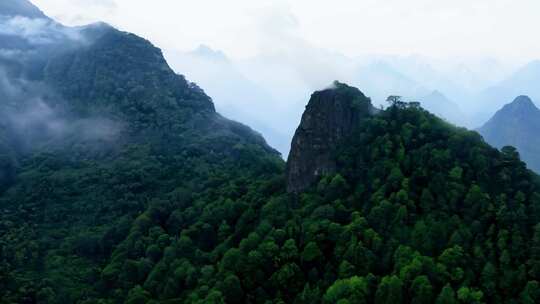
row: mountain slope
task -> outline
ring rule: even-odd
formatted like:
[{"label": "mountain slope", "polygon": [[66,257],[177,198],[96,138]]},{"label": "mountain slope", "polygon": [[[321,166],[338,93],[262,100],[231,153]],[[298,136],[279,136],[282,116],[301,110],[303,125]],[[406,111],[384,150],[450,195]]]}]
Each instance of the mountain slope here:
[{"label": "mountain slope", "polygon": [[511,103],[506,105],[478,130],[487,141],[494,146],[500,148],[508,145],[515,146],[528,166],[537,172],[540,172],[540,139],[537,134],[540,134],[540,111],[528,96],[519,96]]},{"label": "mountain slope", "polygon": [[[54,56],[45,56],[33,67],[32,80],[7,77],[0,102],[0,122],[0,165],[9,170],[0,194],[0,303],[131,303],[343,303],[540,303],[540,187],[538,176],[529,171],[511,146],[498,150],[485,143],[479,134],[452,126],[413,103],[398,102],[383,111],[373,111],[369,99],[357,89],[340,83],[313,94],[297,132],[288,167],[258,134],[217,114],[209,97],[199,88],[170,70],[158,49],[141,38],[103,26],[94,36],[65,50],[52,49]],[[37,140],[24,141],[22,135],[30,135]],[[318,153],[325,157],[321,160],[311,157]]]},{"label": "mountain slope", "polygon": [[143,39],[102,24],[74,29],[54,26],[64,32],[77,32],[77,39],[55,39],[57,31],[50,31],[50,22],[42,23],[41,17],[35,19],[47,44],[47,52],[39,52],[38,60],[31,56],[35,50],[31,40],[14,32],[9,35],[29,42],[7,47],[30,56],[4,57],[0,65],[0,131],[0,287],[0,303],[82,303],[105,295],[103,284],[96,284],[111,253],[137,223],[136,218],[147,211],[153,216],[154,209],[170,211],[198,200],[217,201],[244,197],[248,190],[266,186],[258,178],[271,179],[282,172],[283,163],[276,151],[268,146],[260,135],[242,124],[228,120],[217,113],[210,98],[197,86],[171,70],[159,50]]},{"label": "mountain slope", "polygon": [[[299,149],[310,149],[312,142],[332,144],[329,160],[334,162],[333,169],[313,180],[300,192],[290,195],[285,193],[284,177],[278,176],[261,188],[251,188],[238,200],[199,200],[170,209],[158,208],[139,217],[128,235],[114,251],[101,273],[102,292],[99,298],[128,303],[263,303],[268,302],[301,303],[456,303],[502,303],[513,302],[536,303],[539,299],[540,260],[537,245],[540,239],[540,187],[536,176],[526,169],[514,149],[507,147],[500,152],[486,144],[477,133],[453,127],[415,105],[397,104],[373,116],[361,115],[363,107],[354,107],[362,93],[343,84],[313,95],[295,142]],[[336,114],[347,107],[362,120],[352,120],[338,139],[333,132],[322,133],[306,126],[307,117],[324,125],[335,120]],[[313,159],[293,157],[292,162],[311,164]],[[337,111],[327,111],[335,103],[340,105]],[[289,179],[298,172],[289,171]]]}]

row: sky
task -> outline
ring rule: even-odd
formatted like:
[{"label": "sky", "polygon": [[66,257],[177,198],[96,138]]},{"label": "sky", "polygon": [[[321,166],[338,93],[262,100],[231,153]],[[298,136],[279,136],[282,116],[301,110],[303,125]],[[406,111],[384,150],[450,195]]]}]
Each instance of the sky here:
[{"label": "sky", "polygon": [[540,41],[530,34],[540,27],[540,0],[406,0],[337,0],[331,1],[305,0],[227,0],[193,0],[32,0],[48,15],[68,25],[79,25],[97,21],[104,21],[123,30],[133,32],[146,38],[163,48],[185,50],[192,49],[203,43],[224,52],[234,58],[244,58],[287,48],[291,40],[337,52],[353,57],[365,54],[393,54],[408,55],[415,54],[436,57],[463,57],[490,56],[505,60],[523,62],[537,58],[540,53]]}]

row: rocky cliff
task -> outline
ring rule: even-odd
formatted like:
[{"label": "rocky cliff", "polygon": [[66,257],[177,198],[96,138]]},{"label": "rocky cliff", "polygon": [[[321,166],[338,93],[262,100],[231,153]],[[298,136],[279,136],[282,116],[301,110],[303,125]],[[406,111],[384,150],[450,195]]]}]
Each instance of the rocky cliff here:
[{"label": "rocky cliff", "polygon": [[293,139],[287,165],[287,190],[294,193],[302,191],[308,187],[321,176],[335,172],[336,168],[334,153],[335,148],[338,143],[353,132],[363,118],[375,111],[369,98],[357,89],[335,81],[331,88],[315,92],[311,97]]}]

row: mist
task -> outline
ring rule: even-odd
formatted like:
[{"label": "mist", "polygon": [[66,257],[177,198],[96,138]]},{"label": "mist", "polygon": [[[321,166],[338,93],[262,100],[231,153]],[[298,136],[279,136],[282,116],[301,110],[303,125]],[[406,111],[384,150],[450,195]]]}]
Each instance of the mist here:
[{"label": "mist", "polygon": [[262,133],[271,145],[287,156],[294,131],[312,92],[329,86],[335,79],[357,87],[370,98],[376,107],[386,107],[386,96],[398,95],[409,101],[420,101],[424,108],[456,125],[474,129],[486,122],[492,114],[519,95],[528,94],[535,100],[540,100],[536,84],[540,75],[540,69],[532,62],[523,67],[489,57],[475,58],[435,58],[424,56],[365,55],[352,58],[339,53],[314,47],[303,41],[289,38],[286,47],[270,50],[248,59],[237,59],[229,57],[225,52],[203,45],[192,51],[165,50],[165,56],[174,70],[200,85],[213,99],[218,110],[227,117],[249,124]]},{"label": "mist", "polygon": [[[306,0],[265,3],[241,0],[224,3],[207,0],[190,3],[188,11],[181,2],[169,2],[158,5],[142,1],[113,0],[99,1],[37,0],[46,12],[71,24],[103,19],[119,28],[140,34],[163,48],[167,59],[176,72],[199,84],[213,99],[219,113],[249,125],[263,134],[269,143],[286,156],[290,147],[290,141],[311,93],[326,87],[336,79],[355,86],[371,98],[375,106],[386,106],[387,95],[400,95],[406,100],[420,101],[425,108],[454,124],[474,129],[485,123],[493,113],[520,94],[530,95],[534,102],[540,100],[540,93],[536,89],[540,72],[533,63],[539,57],[540,43],[531,38],[526,29],[538,27],[537,10],[539,3],[531,0],[521,2],[481,0],[473,4],[464,0],[436,4],[422,0],[405,2],[387,1],[345,1],[333,6]],[[161,18],[146,18],[153,13]]]},{"label": "mist", "polygon": [[49,59],[75,49],[85,47],[93,43],[97,29],[104,25],[93,25],[82,27],[66,27],[46,17],[36,8],[23,1],[17,3],[18,7],[8,0],[3,6],[11,4],[10,10],[3,10],[2,12],[15,12],[22,15],[0,15],[0,151],[0,155],[24,154],[40,148],[60,149],[78,142],[90,142],[114,145],[123,128],[121,122],[114,121],[106,117],[88,116],[79,116],[70,109],[70,101],[65,99],[47,84],[44,71]]}]

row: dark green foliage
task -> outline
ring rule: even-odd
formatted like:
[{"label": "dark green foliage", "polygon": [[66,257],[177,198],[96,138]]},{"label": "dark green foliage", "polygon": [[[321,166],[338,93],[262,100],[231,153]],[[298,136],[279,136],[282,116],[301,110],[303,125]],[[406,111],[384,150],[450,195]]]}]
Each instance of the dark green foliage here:
[{"label": "dark green foliage", "polygon": [[[203,254],[209,266],[217,258],[208,253],[222,243],[227,244],[242,239],[253,227],[256,214],[268,195],[282,189],[283,162],[259,135],[242,125],[225,119],[214,111],[210,98],[201,90],[168,68],[159,50],[137,36],[110,30],[93,44],[65,53],[49,61],[46,70],[46,82],[63,94],[54,106],[65,110],[70,119],[76,121],[99,116],[115,122],[119,132],[116,141],[89,141],[81,134],[50,140],[44,137],[40,143],[23,152],[12,149],[8,131],[0,122],[0,250],[0,303],[94,303],[101,297],[103,303],[117,302],[146,303],[157,294],[172,300],[181,295],[183,289],[194,288],[199,280],[199,261]],[[226,296],[216,291],[204,297],[216,301]],[[143,87],[141,92],[130,94],[117,90]]]}]

